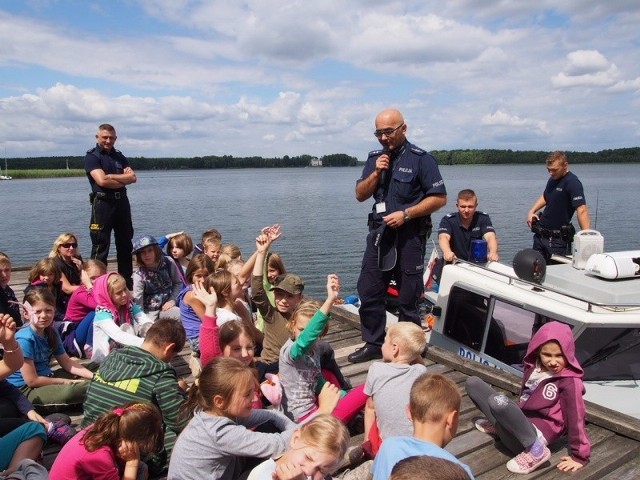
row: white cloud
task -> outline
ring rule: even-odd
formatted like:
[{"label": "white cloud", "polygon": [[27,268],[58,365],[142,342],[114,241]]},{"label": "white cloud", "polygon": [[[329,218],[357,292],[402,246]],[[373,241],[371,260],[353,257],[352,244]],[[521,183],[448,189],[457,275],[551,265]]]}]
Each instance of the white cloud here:
[{"label": "white cloud", "polygon": [[544,121],[522,118],[516,115],[511,115],[501,110],[497,110],[492,113],[484,115],[481,119],[480,123],[485,126],[494,127],[492,126],[513,127],[521,128],[519,127],[533,128],[543,133],[549,133],[549,129]]},{"label": "white cloud", "polygon": [[[73,19],[89,8],[78,4],[73,12],[62,2],[50,7],[45,1],[37,10],[19,1],[0,8],[0,143],[25,156],[50,153],[79,154],[91,144],[96,124],[107,120],[117,125],[122,151],[135,156],[228,154],[272,156],[344,152],[361,157],[377,145],[372,133],[375,113],[389,105],[400,107],[409,123],[410,139],[425,148],[548,148],[552,145],[575,145],[581,150],[638,143],[637,112],[640,88],[640,65],[637,61],[639,2],[569,2],[502,0],[462,0],[458,2],[353,0],[346,9],[343,2],[288,0],[229,2],[221,0],[145,0],[122,3],[116,0],[112,8],[93,11],[90,22]],[[119,29],[114,33],[100,24],[117,19]],[[126,18],[117,12],[125,10],[134,14]]]},{"label": "white cloud", "polygon": [[608,61],[605,56],[596,50],[577,50],[568,54],[564,71],[554,75],[551,79],[553,85],[560,88],[581,86],[594,87],[606,87],[614,85],[618,80],[620,73],[616,65]]}]

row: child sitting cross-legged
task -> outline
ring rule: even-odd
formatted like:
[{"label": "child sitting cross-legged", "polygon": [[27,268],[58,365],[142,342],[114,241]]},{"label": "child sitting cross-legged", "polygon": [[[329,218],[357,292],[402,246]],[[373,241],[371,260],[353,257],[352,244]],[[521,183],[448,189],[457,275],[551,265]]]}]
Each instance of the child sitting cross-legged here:
[{"label": "child sitting cross-legged", "polygon": [[[16,338],[24,353],[24,363],[20,369],[7,378],[9,382],[20,389],[38,410],[43,411],[57,410],[73,405],[80,405],[84,400],[88,386],[88,380],[93,378],[93,373],[76,361],[70,358],[64,350],[59,334],[53,325],[56,303],[56,299],[48,289],[39,288],[30,290],[24,296],[24,309],[28,312],[29,324],[17,332]],[[50,363],[54,356],[62,369],[53,372]]]},{"label": "child sitting cross-legged", "polygon": [[402,435],[409,436],[412,432],[412,424],[403,409],[397,407],[409,404],[410,391],[414,381],[426,371],[421,355],[426,345],[426,338],[422,328],[411,322],[398,322],[388,328],[382,348],[383,362],[375,362],[369,367],[364,392],[368,397],[365,409],[365,439],[364,450],[373,458],[378,451],[383,440],[389,437]]},{"label": "child sitting cross-legged", "polygon": [[444,449],[456,434],[461,397],[457,387],[454,382],[441,375],[425,373],[416,380],[411,388],[408,412],[413,425],[413,436],[398,436],[385,439],[373,463],[372,471],[374,479],[388,479],[395,464],[405,458],[416,455],[427,455],[447,459],[462,466],[469,475],[470,479],[474,478],[470,469],[467,465],[463,464],[452,454]]}]

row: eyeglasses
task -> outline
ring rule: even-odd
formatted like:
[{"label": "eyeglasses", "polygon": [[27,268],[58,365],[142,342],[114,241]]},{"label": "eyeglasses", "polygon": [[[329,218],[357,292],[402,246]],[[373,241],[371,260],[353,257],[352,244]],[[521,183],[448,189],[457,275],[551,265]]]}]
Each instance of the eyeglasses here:
[{"label": "eyeglasses", "polygon": [[389,129],[379,130],[374,131],[374,136],[380,139],[383,135],[384,136],[390,137],[392,135],[399,129],[403,126],[404,126],[404,122],[397,127],[393,129]]},{"label": "eyeglasses", "polygon": [[75,242],[73,243],[67,243],[61,244],[61,248],[62,247],[69,249],[67,248],[77,248],[78,246],[79,245]]}]

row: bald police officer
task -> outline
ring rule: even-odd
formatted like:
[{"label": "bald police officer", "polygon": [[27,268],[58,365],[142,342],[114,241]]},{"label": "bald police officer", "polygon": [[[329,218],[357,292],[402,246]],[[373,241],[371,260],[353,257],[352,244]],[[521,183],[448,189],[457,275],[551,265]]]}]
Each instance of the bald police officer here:
[{"label": "bald police officer", "polygon": [[[375,120],[375,135],[383,148],[370,152],[361,176],[357,181],[355,193],[357,200],[361,202],[373,197],[374,203],[369,219],[369,232],[357,287],[361,302],[360,311],[362,337],[366,345],[349,355],[348,360],[353,363],[363,362],[381,357],[381,347],[384,340],[386,323],[385,295],[390,279],[395,278],[399,292],[399,320],[421,324],[418,309],[418,301],[424,289],[423,279],[425,246],[432,227],[430,215],[446,204],[446,189],[436,161],[431,155],[406,140],[407,127],[401,113],[393,108],[379,112]],[[391,260],[384,265],[379,262],[379,245],[394,251]]]}]

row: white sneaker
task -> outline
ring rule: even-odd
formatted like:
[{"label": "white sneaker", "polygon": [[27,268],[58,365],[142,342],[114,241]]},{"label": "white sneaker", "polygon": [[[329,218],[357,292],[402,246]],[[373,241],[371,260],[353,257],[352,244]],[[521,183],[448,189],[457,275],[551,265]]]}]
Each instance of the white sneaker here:
[{"label": "white sneaker", "polygon": [[533,456],[530,452],[524,451],[513,458],[506,464],[507,468],[510,472],[521,474],[527,474],[535,470],[543,464],[550,458],[551,454],[549,449],[545,447],[541,456],[537,457]]}]

